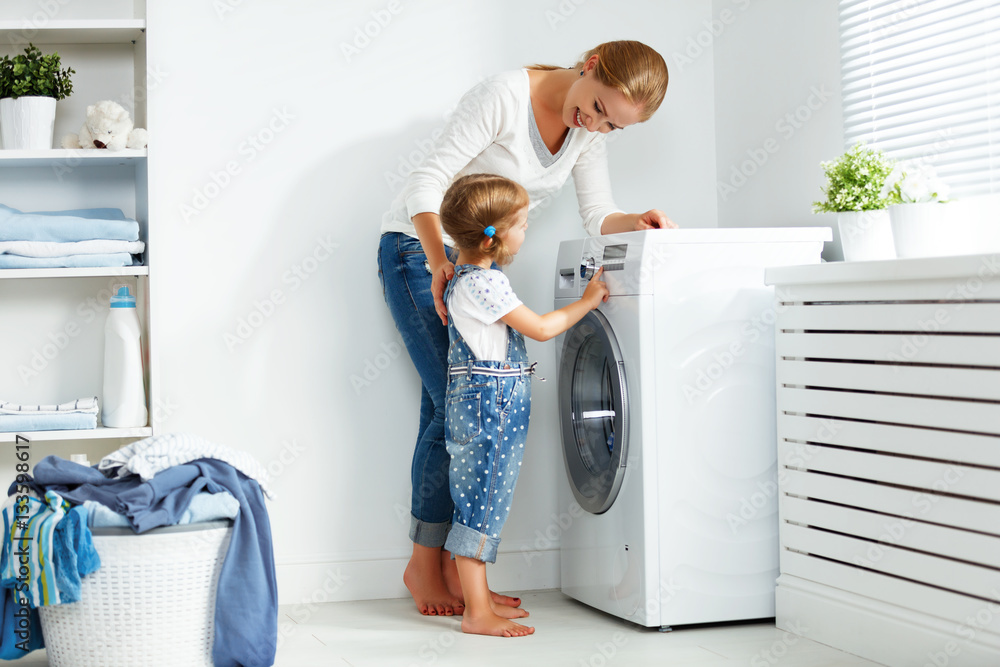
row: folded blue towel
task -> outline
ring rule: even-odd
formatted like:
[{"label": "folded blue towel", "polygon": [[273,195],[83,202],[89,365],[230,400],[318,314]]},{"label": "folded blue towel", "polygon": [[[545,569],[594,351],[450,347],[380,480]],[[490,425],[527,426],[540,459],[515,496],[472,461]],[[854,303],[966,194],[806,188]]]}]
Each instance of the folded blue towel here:
[{"label": "folded blue towel", "polygon": [[[85,209],[77,209],[53,211],[40,211],[30,212],[34,215],[59,216],[69,216],[90,219],[118,220],[123,221],[129,220],[120,209],[114,208],[89,208]],[[10,209],[19,213],[16,209]]]},{"label": "folded blue towel", "polygon": [[120,267],[131,266],[135,263],[132,255],[127,253],[113,253],[109,254],[97,254],[71,255],[59,257],[31,257],[8,254],[0,254],[0,269],[56,268]]},{"label": "folded blue towel", "polygon": [[0,414],[0,432],[23,432],[55,430],[95,429],[97,424],[97,413],[77,413],[49,414]]},{"label": "folded blue towel", "polygon": [[[87,213],[79,210],[56,212],[25,213],[4,205],[0,204],[0,241],[35,241],[68,242],[102,239],[133,241],[137,241],[139,237],[139,227],[137,221],[126,218],[120,211],[116,213],[108,213],[109,209],[95,209]],[[110,215],[106,218],[90,217],[100,213]]]}]

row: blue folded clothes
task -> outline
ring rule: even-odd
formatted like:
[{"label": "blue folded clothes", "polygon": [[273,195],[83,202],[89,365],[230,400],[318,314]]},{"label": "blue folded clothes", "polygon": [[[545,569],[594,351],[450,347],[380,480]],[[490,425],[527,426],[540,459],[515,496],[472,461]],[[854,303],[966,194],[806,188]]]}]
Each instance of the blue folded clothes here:
[{"label": "blue folded clothes", "polygon": [[55,430],[95,429],[99,410],[97,397],[88,397],[57,405],[20,405],[0,400],[0,432],[11,432]]},{"label": "blue folded clothes", "polygon": [[116,220],[123,221],[129,220],[120,209],[114,208],[88,208],[84,209],[78,209],[51,211],[36,211],[31,213],[34,215],[59,216],[69,216],[90,219]]},{"label": "blue folded clothes", "polygon": [[0,241],[33,241],[70,242],[103,239],[131,241],[137,241],[139,237],[139,226],[137,221],[126,218],[118,209],[95,209],[26,213],[0,204]]},{"label": "blue folded clothes", "polygon": [[36,415],[0,415],[0,432],[26,432],[56,430],[74,430],[95,429],[97,425],[97,414],[68,413],[67,414],[51,415],[44,414]]},{"label": "blue folded clothes", "polygon": [[122,267],[136,264],[132,254],[124,253],[111,253],[109,254],[96,254],[70,255],[58,257],[31,257],[8,254],[0,254],[0,269],[58,268]]}]

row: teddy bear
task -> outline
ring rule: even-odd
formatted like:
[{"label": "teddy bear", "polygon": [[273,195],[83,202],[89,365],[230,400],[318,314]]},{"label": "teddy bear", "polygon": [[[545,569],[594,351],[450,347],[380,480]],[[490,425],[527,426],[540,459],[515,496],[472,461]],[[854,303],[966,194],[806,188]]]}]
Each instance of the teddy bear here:
[{"label": "teddy bear", "polygon": [[71,149],[89,148],[106,149],[116,151],[126,148],[135,149],[146,148],[149,136],[144,128],[135,128],[127,110],[114,101],[106,100],[87,107],[86,120],[78,135],[68,134],[62,138],[62,147]]}]

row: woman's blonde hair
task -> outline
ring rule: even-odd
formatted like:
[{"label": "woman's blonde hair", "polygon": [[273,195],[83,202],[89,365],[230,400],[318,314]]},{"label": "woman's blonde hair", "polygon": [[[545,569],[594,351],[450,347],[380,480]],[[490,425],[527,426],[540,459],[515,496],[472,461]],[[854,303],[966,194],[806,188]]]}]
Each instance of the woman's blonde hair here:
[{"label": "woman's blonde hair", "polygon": [[[506,247],[500,235],[514,225],[516,213],[529,205],[529,196],[521,185],[501,176],[489,174],[471,174],[458,178],[446,191],[440,209],[442,227],[461,250],[477,252],[482,257],[487,257],[501,266],[510,263],[513,256]],[[491,226],[496,230],[492,238],[484,232]]]},{"label": "woman's blonde hair", "polygon": [[[620,91],[630,103],[639,109],[641,122],[648,120],[658,109],[665,95],[669,79],[666,63],[660,54],[650,47],[638,41],[623,40],[603,43],[583,54],[574,67],[580,70],[593,55],[598,55],[597,65],[594,71],[598,81],[604,85]],[[549,65],[533,65],[528,69],[545,70],[564,69]]]}]

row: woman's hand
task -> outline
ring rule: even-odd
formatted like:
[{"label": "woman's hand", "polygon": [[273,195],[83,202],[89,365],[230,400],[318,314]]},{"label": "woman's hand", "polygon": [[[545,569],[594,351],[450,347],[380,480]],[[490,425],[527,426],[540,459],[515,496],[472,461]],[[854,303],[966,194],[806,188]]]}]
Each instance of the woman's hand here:
[{"label": "woman's hand", "polygon": [[660,210],[654,209],[641,214],[611,213],[602,221],[601,232],[603,235],[653,229],[673,229],[679,226],[672,221]]},{"label": "woman's hand", "polygon": [[653,229],[675,229],[679,226],[671,220],[661,211],[656,209],[653,209],[639,215],[638,219],[635,226],[635,231]]},{"label": "woman's hand", "polygon": [[444,293],[447,282],[451,280],[454,274],[454,264],[446,259],[444,262],[436,267],[432,268],[432,292],[434,300],[435,309],[442,321],[443,325],[447,326],[448,322],[446,306],[444,302]]}]

